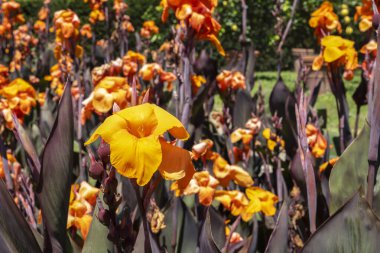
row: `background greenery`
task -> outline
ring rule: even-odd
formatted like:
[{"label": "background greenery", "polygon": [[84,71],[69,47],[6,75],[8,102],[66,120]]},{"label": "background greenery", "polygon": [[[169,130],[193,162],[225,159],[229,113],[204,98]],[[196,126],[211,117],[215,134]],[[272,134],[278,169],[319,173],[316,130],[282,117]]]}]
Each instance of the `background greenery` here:
[{"label": "background greenery", "polygon": [[[262,71],[275,70],[277,65],[278,57],[275,52],[276,46],[280,38],[275,32],[273,28],[276,22],[276,18],[272,14],[276,1],[274,0],[245,0],[248,6],[247,15],[247,38],[253,42],[255,47],[260,53],[256,67],[257,70]],[[310,15],[323,1],[319,0],[301,0],[299,2],[293,25],[284,46],[283,69],[289,70],[293,68],[293,57],[291,53],[291,48],[318,48],[312,29],[308,26],[308,22]],[[241,32],[242,19],[241,14],[241,0],[220,0],[215,14],[223,27],[219,35],[222,43],[226,50],[240,50],[240,43],[239,39]],[[169,33],[169,25],[163,25],[160,20],[161,10],[159,6],[160,0],[126,0],[129,6],[128,13],[134,26],[139,28],[145,20],[155,20],[160,29],[160,34],[152,37],[152,47],[157,46],[164,42]],[[354,22],[355,6],[360,4],[361,0],[354,0],[342,1],[331,1],[334,5],[336,14],[338,12],[343,28],[343,37],[355,40],[357,48],[360,48],[370,35],[363,36],[358,30],[358,23]],[[80,16],[83,24],[88,22],[87,18],[90,11],[88,5],[81,0],[52,0],[51,5],[52,12],[66,7],[72,9]],[[32,21],[42,4],[43,0],[18,0],[21,4],[27,19]],[[283,26],[284,28],[290,16],[292,4],[293,0],[278,0],[282,2],[280,18],[283,17]],[[347,23],[343,21],[343,17],[340,15],[341,3],[349,6],[351,20]],[[105,26],[97,25],[97,32],[102,33],[106,32]],[[349,35],[344,32],[347,26],[353,27],[354,32]],[[200,43],[199,47],[209,47],[209,43]],[[113,0],[108,0],[109,9],[112,9]],[[131,44],[133,47],[134,39],[131,35]]]}]

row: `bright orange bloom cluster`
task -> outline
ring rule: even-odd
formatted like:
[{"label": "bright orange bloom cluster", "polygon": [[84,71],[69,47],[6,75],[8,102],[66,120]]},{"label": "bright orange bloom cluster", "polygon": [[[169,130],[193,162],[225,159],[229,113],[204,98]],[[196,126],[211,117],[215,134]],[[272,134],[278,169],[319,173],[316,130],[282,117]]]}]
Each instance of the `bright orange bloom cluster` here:
[{"label": "bright orange bloom cluster", "polygon": [[46,2],[46,0],[44,5],[43,5],[38,13],[38,19],[34,24],[33,28],[36,33],[42,33],[46,31],[46,21],[49,17],[50,10],[48,6],[49,2]]},{"label": "bright orange bloom cluster", "polygon": [[325,153],[327,146],[327,141],[319,130],[318,128],[311,124],[307,124],[306,127],[306,133],[308,141],[309,146],[314,157],[319,158],[323,157]]},{"label": "bright orange bloom cluster", "polygon": [[85,24],[85,26],[84,24],[80,30],[80,33],[82,37],[84,37],[88,39],[91,39],[92,37],[92,29],[90,24]]},{"label": "bright orange bloom cluster", "polygon": [[32,107],[36,106],[36,93],[32,85],[20,78],[17,78],[10,83],[6,86],[1,89],[0,94],[5,98],[0,100],[0,110],[2,110],[3,115],[6,122],[6,126],[11,129],[13,128],[13,123],[12,119],[11,112],[15,113],[19,120],[22,122],[25,115],[29,115]]},{"label": "bright orange bloom cluster", "polygon": [[345,70],[344,77],[347,80],[351,80],[354,74],[354,70],[358,67],[358,55],[354,47],[354,42],[346,39],[341,38],[340,36],[336,36],[330,35],[322,38],[321,43],[323,50],[319,56],[314,59],[312,67],[314,71],[318,71],[322,66],[324,62],[332,64],[336,64],[338,66],[344,66]]},{"label": "bright orange bloom cluster", "polygon": [[171,87],[172,82],[176,80],[177,79],[175,75],[171,72],[168,72],[164,71],[160,65],[156,63],[149,63],[151,64],[147,64],[143,65],[139,72],[139,76],[145,81],[152,81],[157,77],[158,77],[160,82],[167,82],[169,87],[170,85]]},{"label": "bright orange bloom cluster", "polygon": [[124,12],[128,9],[128,5],[123,1],[125,0],[114,0],[113,10],[114,9],[116,13],[116,16],[119,16],[123,15]]},{"label": "bright orange bloom cluster", "polygon": [[29,34],[29,29],[27,25],[22,25],[17,28],[17,29],[13,31],[13,34],[15,50],[12,60],[10,64],[10,71],[12,72],[17,71],[15,70],[20,71],[23,64],[26,58],[31,52],[31,48],[37,44],[38,43],[38,39],[34,38],[33,36]]},{"label": "bright orange bloom cluster", "polygon": [[185,196],[194,194],[198,194],[200,204],[207,206],[210,206],[214,198],[214,194],[218,185],[219,185],[219,181],[210,175],[208,171],[202,171],[194,173],[193,177],[187,186],[181,186],[179,181],[174,182],[171,186],[171,190],[174,191],[176,196],[180,196],[184,195]]},{"label": "bright orange bloom cluster", "polygon": [[9,39],[13,38],[12,37],[12,27],[13,27],[18,23],[23,23],[26,21],[25,20],[22,13],[21,12],[20,4],[16,2],[13,0],[8,0],[10,1],[3,0],[2,3],[1,7],[3,15],[2,22],[0,25],[0,36]]},{"label": "bright orange bloom cluster", "polygon": [[[373,15],[372,4],[372,0],[362,0],[362,5],[360,6],[356,6],[356,12],[354,18],[355,21],[358,21],[360,17],[359,27],[359,29],[361,32],[365,32],[372,28],[372,21]],[[376,6],[379,6],[379,1],[374,1],[376,2]]]},{"label": "bright orange bloom cluster", "polygon": [[108,76],[104,78],[95,86],[93,91],[88,98],[83,101],[82,116],[82,125],[90,117],[93,111],[99,114],[109,112],[112,108],[115,102],[119,107],[123,109],[127,107],[128,103],[131,99],[131,89],[124,77],[112,76]]},{"label": "bright orange bloom cluster", "polygon": [[196,33],[198,39],[203,40],[207,40],[211,42],[216,48],[220,54],[224,56],[225,54],[224,50],[217,37],[217,35],[221,28],[221,26],[212,16],[213,11],[217,4],[217,0],[199,0],[195,1],[181,0],[161,0],[161,6],[163,7],[162,20],[164,23],[168,18],[170,8],[175,12],[176,18],[180,21],[182,25],[188,24],[188,28],[193,29]]},{"label": "bright orange bloom cluster", "polygon": [[187,150],[174,146],[161,137],[164,133],[168,132],[175,138],[184,140],[189,138],[189,134],[179,120],[163,109],[153,104],[145,103],[137,106],[129,107],[114,114],[106,119],[96,130],[85,144],[86,145],[90,144],[100,137],[110,145],[110,159],[111,163],[121,175],[130,178],[135,178],[138,185],[142,186],[147,184],[151,179],[154,173],[158,170],[164,179],[171,180],[180,180],[179,185],[184,188],[191,179],[195,171],[190,154]]},{"label": "bright orange bloom cluster", "polygon": [[103,4],[107,2],[109,0],[84,0],[85,3],[89,3],[89,4],[91,11],[90,15],[89,20],[92,24],[94,24],[99,21],[104,21],[105,19],[105,14],[103,10]]},{"label": "bright orange bloom cluster", "polygon": [[159,32],[159,28],[158,28],[153,20],[148,20],[150,21],[145,21],[143,24],[143,26],[140,31],[140,35],[144,38],[148,39],[151,38],[152,35],[160,33]]},{"label": "bright orange bloom cluster", "polygon": [[309,21],[309,26],[315,29],[315,35],[319,38],[321,38],[325,36],[331,34],[329,33],[335,30],[338,30],[339,34],[340,32],[341,34],[342,28],[337,15],[334,13],[334,9],[332,4],[330,2],[326,1],[324,2],[323,2],[321,6],[311,14],[311,17]]},{"label": "bright orange bloom cluster", "polygon": [[80,185],[76,184],[72,185],[70,195],[69,209],[68,216],[67,225],[67,229],[74,228],[80,230],[83,240],[86,240],[90,227],[92,220],[92,212],[96,203],[96,200],[99,193],[99,189],[91,186],[87,182],[83,181]]},{"label": "bright orange bloom cluster", "polygon": [[66,53],[73,54],[75,53],[76,56],[81,56],[83,49],[78,45],[73,46],[73,42],[77,41],[79,37],[79,31],[80,21],[78,16],[73,11],[69,10],[61,10],[54,13],[54,18],[53,20],[56,33],[55,46],[56,46],[54,51],[56,59],[60,59],[62,51]]},{"label": "bright orange bloom cluster", "polygon": [[139,66],[143,66],[141,65],[145,63],[145,56],[141,54],[130,50],[127,53],[122,59],[123,63],[122,69],[124,76],[128,77],[129,80],[131,80],[132,76],[136,74],[138,70]]},{"label": "bright orange bloom cluster", "polygon": [[230,88],[230,89],[235,90],[240,89],[244,89],[246,88],[245,79],[244,75],[241,72],[237,71],[233,71],[223,70],[217,77],[216,79],[218,84],[218,86],[221,91],[225,91]]}]

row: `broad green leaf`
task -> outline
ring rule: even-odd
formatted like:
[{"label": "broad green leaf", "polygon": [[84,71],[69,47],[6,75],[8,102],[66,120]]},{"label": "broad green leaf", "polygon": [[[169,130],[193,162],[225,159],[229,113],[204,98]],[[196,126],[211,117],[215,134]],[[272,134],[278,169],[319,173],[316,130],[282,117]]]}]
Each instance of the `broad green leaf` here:
[{"label": "broad green leaf", "polygon": [[[330,176],[329,183],[331,195],[330,209],[330,213],[335,212],[340,207],[361,187],[366,190],[367,185],[368,163],[368,151],[370,135],[370,127],[367,122],[366,122],[362,130],[358,136],[347,148],[343,153],[333,168]],[[380,216],[380,184],[376,183],[374,191],[374,198],[373,209]],[[378,177],[377,182],[380,182]]]},{"label": "broad green leaf", "polygon": [[42,252],[42,251],[37,242],[31,229],[11,197],[3,181],[0,179],[0,251],[5,253],[10,252]]},{"label": "broad green leaf", "polygon": [[[98,205],[96,205],[94,211],[93,217],[90,229],[82,250],[82,253],[105,252],[111,253],[115,251],[114,250],[113,243],[107,239],[108,231],[109,231],[108,227],[104,225],[98,220],[97,216],[99,209],[98,210]],[[103,204],[104,206],[103,198],[102,193],[100,193],[99,197]]]},{"label": "broad green leaf", "polygon": [[376,216],[369,206],[366,200],[357,193],[351,199],[322,225],[319,228],[309,239],[305,244],[302,253],[324,253],[328,252],[341,253],[372,253],[377,252],[380,247],[380,221]]},{"label": "broad green leaf", "polygon": [[268,242],[267,247],[265,253],[277,253],[284,252],[284,253],[288,252],[288,206],[286,202],[284,202],[280,210],[275,229],[273,231]]},{"label": "broad green leaf", "polygon": [[70,84],[67,84],[59,105],[57,116],[41,157],[41,172],[40,181],[38,187],[38,196],[41,206],[44,225],[46,226],[51,244],[51,246],[45,241],[45,246],[56,252],[68,252],[72,250],[66,232],[66,227],[68,210],[73,162],[73,144],[74,136],[73,113]]}]

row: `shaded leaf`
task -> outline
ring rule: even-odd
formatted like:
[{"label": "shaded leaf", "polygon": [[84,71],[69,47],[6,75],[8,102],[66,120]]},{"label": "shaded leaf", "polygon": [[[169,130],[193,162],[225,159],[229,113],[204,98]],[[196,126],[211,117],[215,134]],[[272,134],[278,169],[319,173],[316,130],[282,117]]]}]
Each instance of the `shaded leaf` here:
[{"label": "shaded leaf", "polygon": [[[95,207],[92,221],[90,229],[83,247],[82,252],[82,253],[103,252],[107,252],[111,253],[115,251],[114,250],[113,243],[107,239],[108,231],[109,231],[108,227],[104,225],[98,220],[97,215],[99,210],[98,205],[98,203]],[[100,193],[98,198],[103,202],[103,198],[102,193]]]},{"label": "shaded leaf", "polygon": [[39,183],[40,177],[41,166],[40,161],[38,157],[38,155],[34,145],[28,135],[27,132],[19,122],[17,118],[13,113],[12,115],[12,119],[15,127],[14,128],[14,132],[17,139],[20,144],[25,151],[27,155],[28,162],[31,169],[34,183],[37,184]]},{"label": "shaded leaf", "polygon": [[284,201],[280,210],[276,224],[276,226],[272,233],[268,242],[267,247],[265,251],[267,253],[273,253],[288,252],[288,206],[286,202],[287,201]]},{"label": "shaded leaf", "polygon": [[302,251],[303,253],[314,252],[356,253],[357,252],[365,253],[376,252],[380,247],[380,240],[377,239],[380,237],[380,220],[378,219],[370,208],[367,202],[357,192],[348,202],[324,223],[309,239],[306,243]]},{"label": "shaded leaf", "polygon": [[207,253],[221,252],[217,246],[214,240],[212,232],[211,223],[210,212],[208,207],[206,214],[206,218],[202,226],[201,232],[200,233],[199,240],[200,252],[209,252]]},{"label": "shaded leaf", "polygon": [[[70,84],[67,84],[60,102],[58,109],[57,117],[54,123],[52,130],[41,157],[41,164],[42,168],[41,172],[40,181],[38,187],[38,196],[41,206],[44,225],[46,226],[51,243],[52,250],[55,252],[67,252],[70,245],[66,232],[66,227],[70,193],[73,157],[73,143],[74,139],[73,112]],[[46,242],[44,247],[50,247]]]},{"label": "shaded leaf", "polygon": [[246,90],[238,90],[237,94],[236,95],[236,101],[233,110],[233,124],[235,128],[244,128],[247,121],[251,118],[251,114],[256,112],[255,111],[255,104],[252,97],[250,95]]},{"label": "shaded leaf", "polygon": [[296,126],[295,107],[296,101],[293,94],[287,87],[280,76],[276,84],[272,90],[269,100],[269,104],[271,113],[273,115],[277,112],[277,116],[283,119],[282,123],[283,127],[282,131],[283,138],[285,142],[285,147],[287,154],[292,158],[296,152],[298,145],[295,132]]},{"label": "shaded leaf", "polygon": [[[335,165],[332,170],[329,181],[331,198],[330,203],[330,213],[334,212],[346,202],[356,191],[360,187],[366,189],[367,185],[368,165],[368,150],[370,135],[370,127],[367,122],[366,122],[362,130],[354,141],[349,145]],[[380,216],[380,184],[376,184],[374,190],[374,196],[373,209]]]},{"label": "shaded leaf", "polygon": [[211,224],[212,233],[215,243],[218,247],[221,250],[224,246],[226,241],[225,226],[225,219],[211,206],[209,209],[210,218]]},{"label": "shaded leaf", "polygon": [[0,179],[0,252],[42,252],[37,242],[31,229],[11,197],[3,181]]},{"label": "shaded leaf", "polygon": [[193,253],[197,247],[198,237],[198,226],[196,221],[190,211],[181,199],[174,199],[171,204],[169,208],[165,211],[165,221],[166,227],[160,235],[160,244],[167,248],[170,252],[172,248],[171,241],[172,243],[172,235],[174,230],[173,223],[173,219],[177,219],[177,224],[176,233],[177,231],[176,242],[177,242],[175,252],[179,253]]}]

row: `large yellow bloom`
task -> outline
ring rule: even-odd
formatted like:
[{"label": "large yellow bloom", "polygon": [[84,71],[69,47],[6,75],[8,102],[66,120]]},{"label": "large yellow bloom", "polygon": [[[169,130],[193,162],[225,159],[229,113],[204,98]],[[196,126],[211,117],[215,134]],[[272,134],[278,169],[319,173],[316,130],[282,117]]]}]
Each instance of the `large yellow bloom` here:
[{"label": "large yellow bloom", "polygon": [[246,221],[250,220],[255,213],[258,212],[262,211],[266,216],[272,216],[276,213],[276,209],[275,205],[278,201],[278,197],[276,195],[269,191],[267,191],[259,187],[252,187],[247,189],[246,190],[246,194],[250,201],[246,208],[243,212],[242,214],[242,218],[245,222]]},{"label": "large yellow bloom", "polygon": [[337,29],[340,34],[342,29],[337,15],[334,12],[333,6],[330,2],[326,1],[324,2],[323,2],[321,6],[311,14],[311,17],[309,21],[309,25],[310,27],[315,29],[315,33],[318,38],[322,37],[330,32],[336,29]]},{"label": "large yellow bloom", "polygon": [[190,153],[185,150],[167,143],[161,136],[167,131],[174,137],[180,139],[187,139],[189,135],[180,121],[169,113],[157,106],[152,104],[143,104],[137,106],[126,108],[107,118],[96,130],[85,144],[87,145],[93,142],[100,136],[110,145],[111,154],[110,155],[111,164],[115,167],[120,174],[129,178],[136,178],[139,185],[144,185],[148,183],[157,169],[165,179],[189,182],[195,170],[191,161]]},{"label": "large yellow bloom", "polygon": [[346,80],[351,80],[353,76],[353,72],[358,66],[358,55],[354,47],[354,42],[350,40],[344,39],[339,36],[331,36],[333,35],[324,37],[321,41],[321,45],[323,46],[323,51],[321,55],[315,58],[312,66],[314,71],[318,71],[322,66],[323,62],[336,64],[338,66],[344,66],[345,70],[345,74],[344,76]]}]

